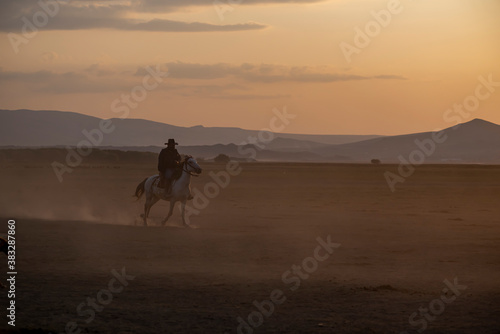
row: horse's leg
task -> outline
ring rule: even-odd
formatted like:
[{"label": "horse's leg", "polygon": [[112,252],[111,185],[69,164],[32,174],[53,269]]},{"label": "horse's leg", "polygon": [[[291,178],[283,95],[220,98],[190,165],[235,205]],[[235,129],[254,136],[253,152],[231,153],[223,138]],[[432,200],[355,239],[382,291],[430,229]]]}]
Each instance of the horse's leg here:
[{"label": "horse's leg", "polygon": [[170,206],[169,211],[167,216],[162,222],[162,226],[165,226],[166,223],[172,215],[173,214],[173,210],[175,206],[176,201],[172,200],[170,202]]},{"label": "horse's leg", "polygon": [[149,200],[147,199],[145,204],[144,205],[144,214],[142,215],[143,219],[143,225],[146,226],[147,226],[147,217],[149,213],[150,208],[149,204]]},{"label": "horse's leg", "polygon": [[183,225],[186,227],[190,227],[191,226],[186,223],[185,215],[186,203],[187,200],[185,199],[184,198],[181,202],[181,213]]},{"label": "horse's leg", "polygon": [[147,226],[147,219],[148,217],[152,206],[158,202],[159,198],[155,197],[156,196],[152,196],[147,198],[144,209],[145,209],[144,216],[144,226]]}]

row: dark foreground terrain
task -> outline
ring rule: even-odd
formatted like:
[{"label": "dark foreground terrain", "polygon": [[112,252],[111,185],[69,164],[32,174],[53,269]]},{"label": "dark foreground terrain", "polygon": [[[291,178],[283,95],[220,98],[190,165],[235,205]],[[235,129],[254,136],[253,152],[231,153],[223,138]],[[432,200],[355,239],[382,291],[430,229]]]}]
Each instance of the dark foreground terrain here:
[{"label": "dark foreground terrain", "polygon": [[[89,165],[76,169],[59,184],[49,166],[8,163],[1,168],[1,235],[6,236],[8,219],[16,218],[17,262],[16,303],[16,330],[28,333],[191,333],[236,333],[242,317],[248,325],[240,325],[241,333],[398,333],[426,328],[425,333],[500,333],[500,167],[476,166],[423,166],[393,193],[389,189],[383,177],[385,170],[396,171],[396,165],[244,164],[240,175],[231,178],[228,186],[222,189],[199,214],[191,216],[192,229],[182,229],[178,210],[165,228],[157,226],[167,210],[167,202],[158,203],[153,209],[149,227],[135,226],[144,201],[135,202],[131,196],[137,184],[155,169],[139,165]],[[193,187],[201,190],[212,181],[209,171],[223,171],[224,165],[207,164],[201,178],[193,179]],[[317,239],[327,240],[341,245],[330,252]],[[6,257],[0,264],[0,280],[6,283]],[[7,290],[3,289],[0,299],[3,310],[7,307]],[[0,333],[9,329],[5,315],[0,325]]]}]

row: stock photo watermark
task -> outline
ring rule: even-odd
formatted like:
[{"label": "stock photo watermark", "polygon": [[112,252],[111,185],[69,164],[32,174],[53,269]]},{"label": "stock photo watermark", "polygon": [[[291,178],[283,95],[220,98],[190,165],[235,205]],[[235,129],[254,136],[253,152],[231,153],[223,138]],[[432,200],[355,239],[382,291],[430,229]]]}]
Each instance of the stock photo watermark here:
[{"label": "stock photo watermark", "polygon": [[[386,8],[377,11],[373,10],[370,13],[372,19],[365,24],[363,28],[356,26],[354,28],[354,36],[351,42],[342,41],[339,45],[345,59],[350,64],[354,55],[359,55],[362,51],[370,45],[372,41],[382,33],[383,29],[388,27],[392,22],[394,17],[401,14],[404,10],[404,7],[400,0],[389,0],[386,5]],[[412,2],[415,0],[406,0]]]},{"label": "stock photo watermark", "polygon": [[[419,307],[418,311],[413,313],[409,316],[409,325],[413,328],[409,329],[414,332],[422,333],[427,329],[430,323],[436,320],[439,315],[443,314],[447,306],[452,303],[467,289],[467,285],[462,285],[458,283],[458,278],[454,277],[453,283],[446,279],[443,282],[446,287],[442,289],[442,294],[440,297],[430,301],[427,307]],[[410,334],[410,331],[404,331],[399,334]]]},{"label": "stock photo watermark", "polygon": [[20,53],[20,47],[27,44],[39,34],[39,30],[47,26],[52,18],[59,14],[60,10],[60,4],[68,2],[68,0],[63,1],[61,0],[39,0],[37,3],[39,8],[32,15],[24,16],[20,19],[20,28],[21,34],[11,32],[7,34],[7,37],[15,54]]},{"label": "stock photo watermark", "polygon": [[7,239],[0,238],[0,245],[1,251],[6,254],[8,259],[7,264],[8,269],[7,273],[8,277],[7,282],[7,287],[0,283],[0,288],[8,288],[7,296],[9,300],[7,311],[8,325],[15,327],[16,317],[16,281],[17,277],[16,260],[16,221],[12,219],[7,221],[8,230],[7,235]]},{"label": "stock photo watermark", "polygon": [[285,285],[285,289],[275,289],[269,294],[269,298],[261,301],[254,300],[252,304],[256,309],[252,311],[245,317],[237,317],[238,326],[235,331],[239,334],[253,334],[254,330],[263,325],[266,318],[269,318],[275,311],[277,307],[286,301],[286,290],[293,292],[297,290],[301,285],[302,281],[309,279],[311,275],[315,273],[319,268],[319,264],[329,259],[335,249],[339,248],[341,244],[332,242],[330,234],[324,239],[319,236],[316,240],[318,244],[314,249],[312,255],[303,259],[300,265],[293,264],[290,269],[284,272],[281,276],[281,282]]},{"label": "stock photo watermark", "polygon": [[108,281],[107,288],[101,289],[96,293],[95,298],[91,297],[87,297],[85,301],[79,304],[76,308],[76,312],[79,319],[75,321],[68,321],[65,326],[65,331],[59,334],[78,334],[82,333],[82,326],[90,324],[96,317],[96,312],[102,312],[108,304],[109,305],[113,300],[115,295],[122,293],[123,291],[135,277],[126,273],[126,269],[125,267],[119,272],[114,269],[111,272],[113,277]]},{"label": "stock photo watermark", "polygon": [[[407,157],[400,155],[398,156],[399,164],[396,173],[389,171],[384,172],[384,177],[391,192],[395,192],[398,184],[404,182],[415,173],[417,167],[425,163],[436,151],[438,147],[447,141],[448,135],[442,131],[430,133],[429,137],[422,140],[415,139],[414,143],[416,147],[411,151]],[[458,124],[470,118],[471,114],[479,109],[482,103],[492,96],[500,86],[500,81],[494,81],[492,73],[487,76],[479,76],[477,85],[473,93],[465,98],[462,103],[456,103],[450,108],[443,113],[443,121],[454,123],[452,129],[455,130],[459,128]]]},{"label": "stock photo watermark", "polygon": [[234,11],[236,7],[240,5],[245,0],[215,0],[213,3],[214,8],[218,16],[221,21],[225,21],[224,20],[226,13],[230,13]]},{"label": "stock photo watermark", "polygon": [[[63,176],[67,173],[72,173],[74,169],[81,165],[83,159],[91,154],[94,148],[100,146],[103,142],[105,136],[113,132],[116,128],[112,120],[106,119],[102,119],[97,127],[89,130],[85,129],[82,132],[83,139],[77,143],[76,147],[72,147],[66,146],[67,153],[64,162],[53,161],[51,165],[54,172],[59,182],[63,182]],[[156,65],[156,70],[148,66],[144,68],[147,74],[143,78],[141,84],[135,86],[131,89],[129,94],[122,93],[120,97],[112,101],[110,107],[112,112],[118,115],[120,120],[126,119],[129,115],[131,110],[137,108],[139,104],[147,98],[148,94],[160,85],[168,75],[168,72],[163,72],[160,65]]]},{"label": "stock photo watermark", "polygon": [[[210,200],[215,198],[220,194],[221,190],[227,188],[231,181],[231,177],[238,176],[243,170],[239,162],[235,161],[229,161],[226,165],[224,170],[217,173],[213,172],[208,173],[212,180],[204,185],[202,190],[195,187],[193,190],[193,206],[186,205],[185,219],[189,223],[190,216],[199,215],[201,211],[208,207]],[[297,115],[289,113],[285,105],[281,111],[276,108],[273,109],[273,116],[269,122],[269,127],[261,130],[254,136],[250,136],[243,142],[238,145],[238,153],[244,157],[250,159],[256,159],[259,150],[265,149],[268,144],[276,138],[276,132],[281,132],[289,125],[291,120],[295,119]]]}]

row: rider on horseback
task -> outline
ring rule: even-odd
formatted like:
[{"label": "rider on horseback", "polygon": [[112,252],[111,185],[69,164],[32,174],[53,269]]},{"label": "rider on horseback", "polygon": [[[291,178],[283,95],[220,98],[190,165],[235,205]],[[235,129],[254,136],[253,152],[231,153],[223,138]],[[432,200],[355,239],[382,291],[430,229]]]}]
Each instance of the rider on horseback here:
[{"label": "rider on horseback", "polygon": [[180,155],[175,147],[179,143],[176,143],[174,139],[169,139],[166,148],[162,149],[159,155],[158,162],[158,168],[160,179],[159,188],[166,188],[166,194],[170,193],[173,180],[174,173],[179,169],[181,160],[181,156]]}]

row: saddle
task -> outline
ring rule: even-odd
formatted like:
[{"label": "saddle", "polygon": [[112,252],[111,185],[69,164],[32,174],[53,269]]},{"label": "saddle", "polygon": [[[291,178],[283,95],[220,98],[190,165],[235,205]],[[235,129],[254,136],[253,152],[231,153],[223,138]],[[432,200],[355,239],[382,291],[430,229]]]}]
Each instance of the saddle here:
[{"label": "saddle", "polygon": [[[156,176],[153,182],[153,189],[155,194],[163,194],[165,195],[166,190],[164,187],[160,187],[160,177]],[[176,181],[182,176],[182,172],[183,172],[182,168],[177,168],[174,173],[172,177],[171,186],[172,187],[174,186]]]},{"label": "saddle", "polygon": [[[165,200],[169,200],[172,196],[173,195],[169,193],[167,194],[165,188],[161,188],[159,187],[160,179],[159,175],[156,175],[153,181],[152,187],[152,191],[154,195]],[[172,182],[171,187],[175,186],[175,182],[182,176],[183,170],[181,166],[180,168],[175,171],[173,176],[172,178]],[[191,200],[194,198],[191,193],[190,193],[187,199]]]}]

